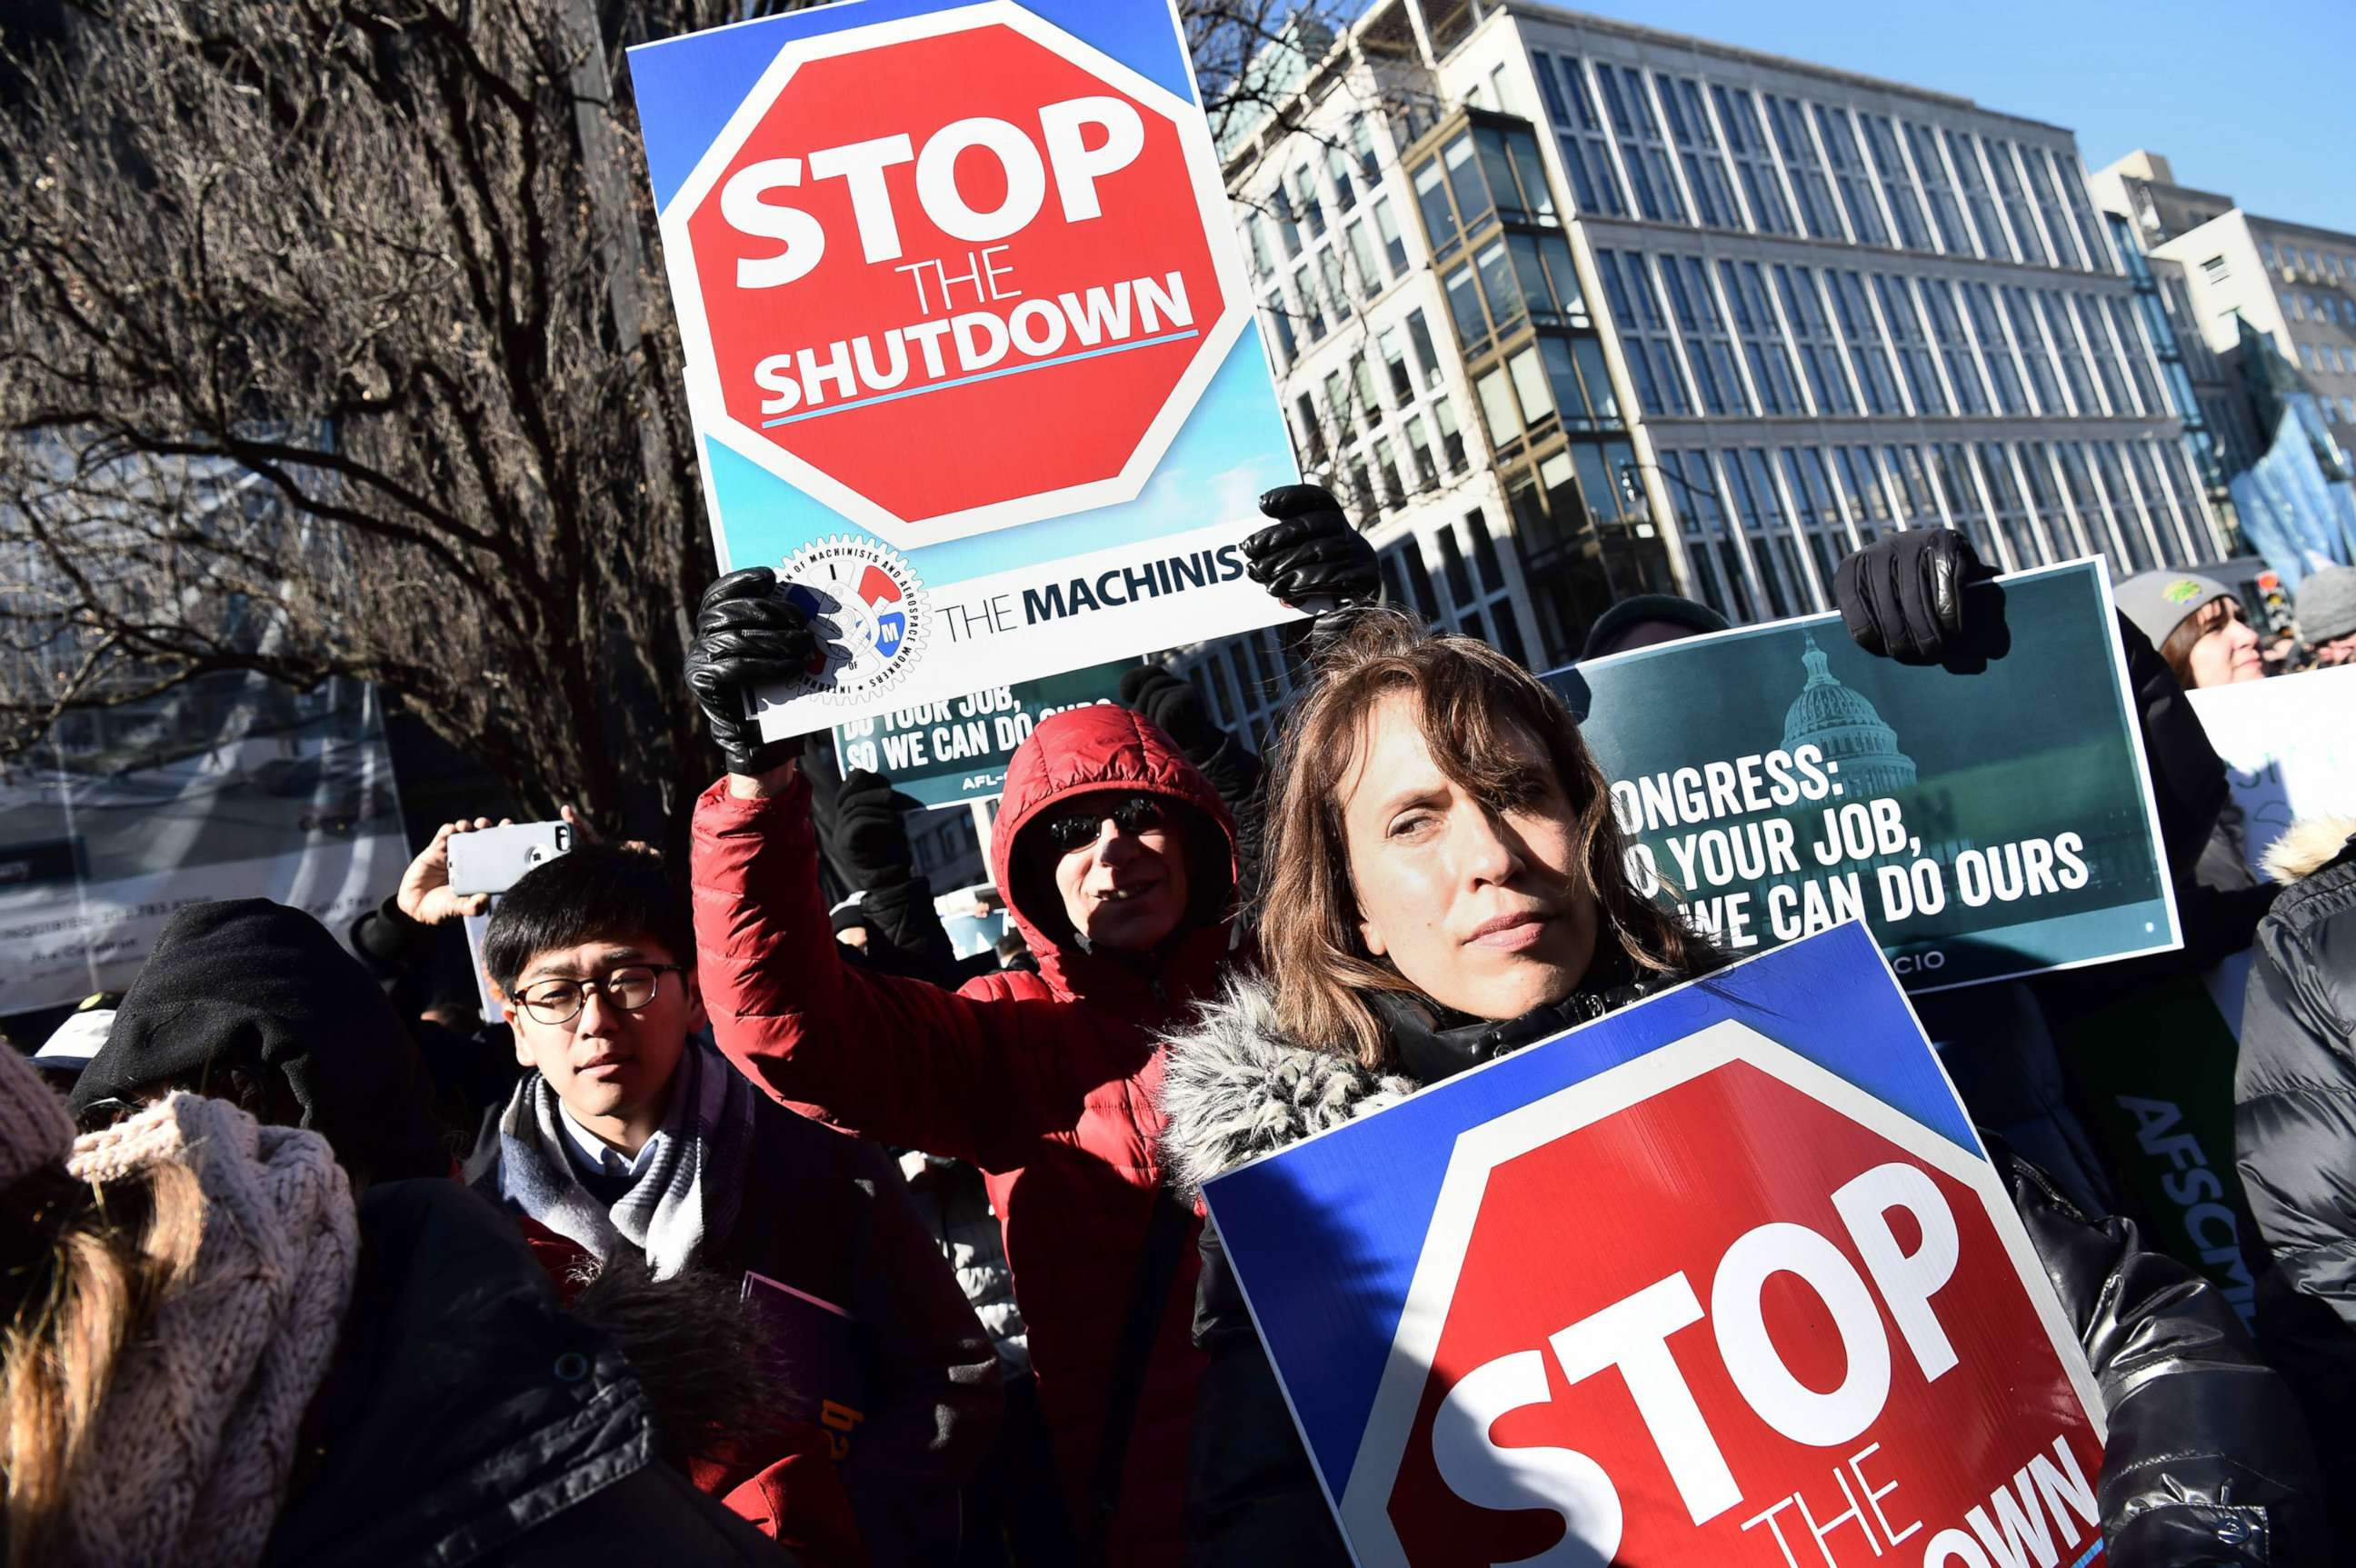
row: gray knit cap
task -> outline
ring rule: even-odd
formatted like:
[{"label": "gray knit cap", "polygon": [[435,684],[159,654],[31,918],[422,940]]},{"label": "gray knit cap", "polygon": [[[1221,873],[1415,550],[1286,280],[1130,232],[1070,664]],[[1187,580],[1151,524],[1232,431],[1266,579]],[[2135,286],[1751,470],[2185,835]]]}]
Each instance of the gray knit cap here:
[{"label": "gray knit cap", "polygon": [[0,1189],[39,1169],[64,1162],[74,1143],[75,1126],[65,1101],[52,1090],[37,1069],[15,1048],[0,1042]]},{"label": "gray knit cap", "polygon": [[2310,646],[2329,642],[2356,632],[2356,567],[2334,566],[2311,574],[2297,590],[2296,616],[2300,641]]},{"label": "gray knit cap", "polygon": [[2157,650],[2186,618],[2216,597],[2235,598],[2231,589],[2211,577],[2180,570],[2163,569],[2139,574],[2116,585],[2113,593],[2117,608],[2144,633]]}]

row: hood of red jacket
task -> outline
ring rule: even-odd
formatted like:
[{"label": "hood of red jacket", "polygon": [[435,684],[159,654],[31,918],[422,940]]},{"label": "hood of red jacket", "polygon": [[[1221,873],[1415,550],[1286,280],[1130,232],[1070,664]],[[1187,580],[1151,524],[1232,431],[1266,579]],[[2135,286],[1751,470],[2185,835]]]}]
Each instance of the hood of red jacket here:
[{"label": "hood of red jacket", "polygon": [[1163,731],[1141,714],[1119,705],[1101,703],[1055,714],[1040,725],[1010,760],[991,846],[991,874],[1015,924],[1056,990],[1070,991],[1054,973],[1079,955],[1046,862],[1025,863],[1025,832],[1044,812],[1068,798],[1106,789],[1135,790],[1162,797],[1184,807],[1191,894],[1190,928],[1222,926],[1232,904],[1237,872],[1234,824],[1214,788]]}]

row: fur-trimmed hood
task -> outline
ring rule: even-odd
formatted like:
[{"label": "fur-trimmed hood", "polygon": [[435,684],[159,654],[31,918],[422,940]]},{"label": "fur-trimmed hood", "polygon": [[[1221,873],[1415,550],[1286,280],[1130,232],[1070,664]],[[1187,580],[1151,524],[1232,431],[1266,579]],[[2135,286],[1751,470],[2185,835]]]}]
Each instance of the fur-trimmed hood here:
[{"label": "fur-trimmed hood", "polygon": [[1196,1193],[1204,1182],[1245,1162],[1401,1101],[1419,1087],[1411,1078],[1375,1073],[1350,1058],[1290,1043],[1279,1032],[1273,988],[1262,978],[1232,978],[1217,998],[1204,1004],[1185,1025],[1163,1036],[1167,1067],[1161,1104],[1169,1122],[1161,1141],[1172,1179],[1189,1197]]},{"label": "fur-trimmed hood", "polygon": [[2275,880],[2286,885],[2309,875],[2338,857],[2352,834],[2356,836],[2356,816],[2310,818],[2293,822],[2269,848],[2262,859],[2265,872]]}]

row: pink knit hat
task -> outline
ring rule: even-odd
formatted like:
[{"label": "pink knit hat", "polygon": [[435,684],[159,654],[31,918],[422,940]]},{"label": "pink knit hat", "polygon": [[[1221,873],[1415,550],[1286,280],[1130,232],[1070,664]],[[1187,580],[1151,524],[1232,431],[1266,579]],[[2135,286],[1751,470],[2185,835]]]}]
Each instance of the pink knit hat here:
[{"label": "pink knit hat", "polygon": [[20,1178],[45,1166],[62,1164],[73,1144],[75,1127],[64,1101],[51,1090],[37,1069],[15,1049],[0,1043],[0,1189],[13,1185]]},{"label": "pink knit hat", "polygon": [[228,1102],[179,1092],[73,1144],[72,1174],[100,1187],[156,1163],[179,1163],[195,1171],[206,1203],[196,1273],[162,1305],[151,1327],[119,1366],[102,1405],[80,1486],[69,1501],[64,1563],[244,1565],[258,1563],[287,1496],[302,1417],[328,1367],[352,1293],[358,1262],[357,1221],[347,1179],[322,1136],[305,1130],[264,1125]]}]

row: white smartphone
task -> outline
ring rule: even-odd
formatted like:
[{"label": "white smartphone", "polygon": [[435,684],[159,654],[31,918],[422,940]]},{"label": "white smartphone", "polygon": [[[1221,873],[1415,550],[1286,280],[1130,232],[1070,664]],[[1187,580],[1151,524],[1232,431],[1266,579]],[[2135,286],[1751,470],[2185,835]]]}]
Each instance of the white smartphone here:
[{"label": "white smartphone", "polygon": [[447,842],[450,890],[462,896],[482,893],[501,894],[533,867],[567,854],[573,843],[573,828],[560,821],[514,824],[453,833]]}]

